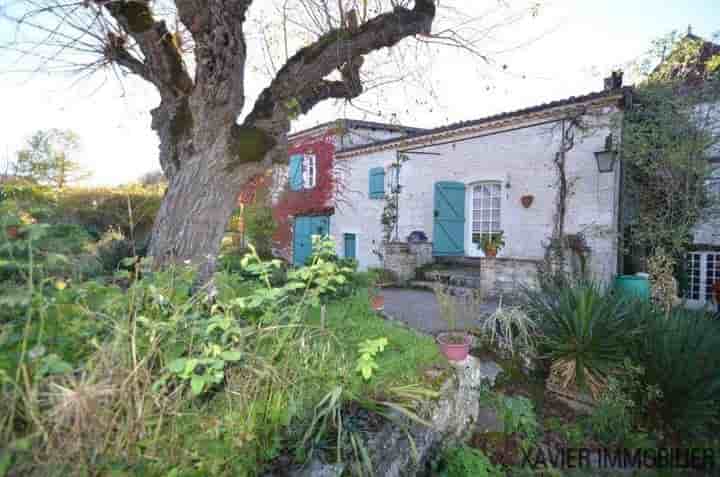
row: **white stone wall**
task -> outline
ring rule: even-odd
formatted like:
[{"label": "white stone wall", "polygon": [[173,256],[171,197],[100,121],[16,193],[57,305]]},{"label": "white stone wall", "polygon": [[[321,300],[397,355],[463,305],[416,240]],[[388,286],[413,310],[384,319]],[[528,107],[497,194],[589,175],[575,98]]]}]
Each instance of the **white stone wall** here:
[{"label": "white stone wall", "polygon": [[[506,131],[484,131],[484,136],[444,145],[425,147],[420,151],[437,153],[441,155],[412,155],[402,166],[400,181],[402,188],[399,205],[399,240],[403,240],[413,230],[422,230],[433,240],[434,184],[439,181],[457,181],[465,183],[469,193],[473,184],[479,181],[501,181],[503,185],[501,225],[505,235],[506,247],[500,252],[499,257],[539,259],[544,255],[543,242],[551,236],[554,222],[557,177],[553,162],[560,140],[559,122]],[[567,175],[572,184],[566,219],[566,234],[584,232],[592,249],[590,269],[600,279],[609,280],[616,271],[617,253],[617,204],[618,166],[614,173],[599,174],[593,152],[603,149],[605,138],[609,130],[599,125],[585,134],[577,133],[575,147],[567,154]],[[380,266],[379,258],[371,251],[379,246],[382,240],[381,215],[385,201],[368,199],[369,169],[380,166],[388,167],[395,162],[396,150],[389,150],[337,160],[345,171],[345,203],[336,205],[336,214],[331,220],[331,232],[339,243],[343,233],[356,233],[358,242],[357,256],[361,267]],[[466,202],[465,254],[469,256],[483,255],[470,241],[470,193]],[[527,194],[535,195],[533,205],[526,210],[520,203],[520,197]]]}]

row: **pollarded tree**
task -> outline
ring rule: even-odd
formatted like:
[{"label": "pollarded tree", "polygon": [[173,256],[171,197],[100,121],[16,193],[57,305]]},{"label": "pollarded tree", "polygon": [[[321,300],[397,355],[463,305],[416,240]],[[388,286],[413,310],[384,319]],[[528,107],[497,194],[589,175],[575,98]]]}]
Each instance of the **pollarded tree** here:
[{"label": "pollarded tree", "polygon": [[[429,35],[436,16],[436,0],[286,0],[277,2],[283,30],[299,25],[305,45],[290,56],[293,46],[285,34],[283,65],[271,69],[271,79],[250,108],[246,103],[248,56],[258,52],[248,51],[248,13],[253,0],[69,0],[20,0],[25,9],[5,16],[35,34],[29,43],[18,40],[8,46],[21,54],[35,54],[37,44],[49,45],[46,64],[61,65],[68,69],[87,70],[87,56],[97,54],[94,66],[112,65],[152,83],[159,94],[161,104],[152,111],[152,126],[160,140],[159,160],[169,185],[154,226],[150,249],[156,264],[190,260],[202,269],[202,278],[209,277],[240,187],[249,177],[286,158],[287,135],[292,118],[311,110],[317,103],[334,98],[349,100],[361,95],[365,86],[361,73],[366,55],[386,47],[393,47],[406,37]],[[444,30],[431,41],[458,46],[458,30]],[[476,41],[493,30],[488,28],[469,32]],[[301,26],[295,11],[300,11],[311,20]],[[530,2],[533,17],[537,12],[537,2]],[[237,120],[244,110],[248,112],[241,121]]]}]

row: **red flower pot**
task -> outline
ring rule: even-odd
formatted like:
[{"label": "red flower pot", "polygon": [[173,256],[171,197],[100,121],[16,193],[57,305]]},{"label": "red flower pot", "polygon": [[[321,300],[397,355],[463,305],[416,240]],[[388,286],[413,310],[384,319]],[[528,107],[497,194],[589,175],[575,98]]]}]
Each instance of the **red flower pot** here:
[{"label": "red flower pot", "polygon": [[484,252],[486,257],[496,257],[498,252],[497,248],[488,248],[484,250]]},{"label": "red flower pot", "polygon": [[384,308],[384,296],[380,295],[373,295],[375,296],[371,296],[371,306],[373,310],[378,311],[382,311]]},{"label": "red flower pot", "polygon": [[448,360],[455,361],[462,361],[468,356],[472,340],[472,337],[466,333],[448,332],[446,333],[440,333],[436,339],[442,353]]},{"label": "red flower pot", "polygon": [[534,196],[532,195],[525,195],[520,198],[521,204],[522,204],[524,208],[529,208],[532,204],[534,200]]}]

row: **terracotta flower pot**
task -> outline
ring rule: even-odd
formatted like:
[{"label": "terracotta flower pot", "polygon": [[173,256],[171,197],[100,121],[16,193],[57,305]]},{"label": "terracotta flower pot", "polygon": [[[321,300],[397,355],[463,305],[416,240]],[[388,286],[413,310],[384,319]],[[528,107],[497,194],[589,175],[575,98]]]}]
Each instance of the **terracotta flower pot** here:
[{"label": "terracotta flower pot", "polygon": [[384,308],[384,296],[380,295],[374,295],[372,296],[371,297],[371,306],[373,310],[378,311],[382,311]]},{"label": "terracotta flower pot", "polygon": [[468,333],[449,332],[445,333],[440,333],[436,339],[440,349],[443,354],[448,360],[455,361],[463,361],[468,355],[472,341],[472,337]]},{"label": "terracotta flower pot", "polygon": [[529,208],[532,204],[534,200],[534,196],[532,195],[524,195],[520,198],[521,204],[522,204],[524,208]]},{"label": "terracotta flower pot", "polygon": [[484,252],[486,257],[496,257],[498,252],[497,248],[488,248],[484,250]]}]

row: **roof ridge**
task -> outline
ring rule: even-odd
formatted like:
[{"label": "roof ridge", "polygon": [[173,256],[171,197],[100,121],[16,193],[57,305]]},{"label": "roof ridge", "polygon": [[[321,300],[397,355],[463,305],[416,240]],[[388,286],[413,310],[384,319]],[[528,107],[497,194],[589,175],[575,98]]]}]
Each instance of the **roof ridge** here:
[{"label": "roof ridge", "polygon": [[416,133],[401,137],[393,138],[382,141],[349,147],[336,152],[342,154],[364,149],[383,146],[397,142],[419,139],[425,136],[432,136],[438,134],[474,126],[493,121],[512,118],[559,107],[572,105],[576,103],[581,103],[610,96],[619,95],[625,96],[633,91],[633,86],[624,86],[619,88],[588,93],[584,95],[572,96],[562,99],[539,104],[534,106],[498,113],[473,120],[461,121],[430,129],[426,129]]}]

